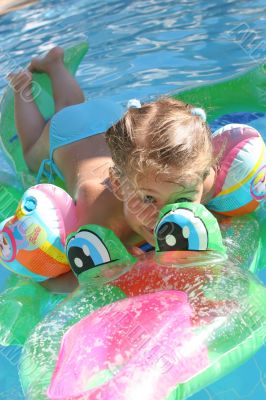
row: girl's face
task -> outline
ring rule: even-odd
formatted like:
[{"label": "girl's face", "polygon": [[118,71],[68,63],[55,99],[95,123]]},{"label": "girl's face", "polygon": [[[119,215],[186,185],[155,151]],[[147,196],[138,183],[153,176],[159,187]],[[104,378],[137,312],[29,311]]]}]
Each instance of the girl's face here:
[{"label": "girl's face", "polygon": [[137,184],[134,184],[134,180],[127,178],[119,182],[119,189],[116,193],[122,202],[123,200],[124,214],[127,222],[130,227],[144,239],[152,245],[156,245],[153,234],[155,225],[161,208],[165,205],[180,202],[189,202],[200,203],[202,198],[203,188],[203,183],[189,183],[186,185],[181,185],[177,183],[167,181],[165,177],[161,176],[157,176],[155,180],[155,174],[147,174],[147,176],[143,178],[139,178]]}]

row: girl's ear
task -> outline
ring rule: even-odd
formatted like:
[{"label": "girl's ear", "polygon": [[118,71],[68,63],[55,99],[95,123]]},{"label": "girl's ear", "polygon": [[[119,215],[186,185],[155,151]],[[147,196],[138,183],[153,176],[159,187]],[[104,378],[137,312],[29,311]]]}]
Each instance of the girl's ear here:
[{"label": "girl's ear", "polygon": [[123,196],[121,183],[120,179],[116,173],[114,169],[114,167],[110,167],[109,170],[109,176],[111,187],[112,192],[118,200],[123,201]]}]

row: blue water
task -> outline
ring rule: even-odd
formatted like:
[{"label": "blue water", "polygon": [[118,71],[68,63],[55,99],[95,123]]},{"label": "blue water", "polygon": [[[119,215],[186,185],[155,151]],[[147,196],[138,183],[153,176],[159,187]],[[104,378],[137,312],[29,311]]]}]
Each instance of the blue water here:
[{"label": "blue water", "polygon": [[94,97],[102,94],[124,99],[137,96],[144,100],[163,93],[168,93],[187,86],[223,78],[244,70],[264,59],[266,50],[265,41],[266,25],[265,0],[245,1],[216,0],[208,2],[196,0],[145,0],[105,0],[44,0],[31,7],[2,16],[0,27],[1,65],[0,78],[0,90],[6,83],[3,77],[10,69],[26,66],[31,56],[45,52],[55,44],[66,45],[76,40],[87,39],[90,44],[90,51],[77,74],[82,87],[88,96]]},{"label": "blue water", "polygon": [[[5,76],[8,72],[24,67],[33,55],[41,55],[56,44],[66,46],[78,41],[87,40],[90,45],[90,50],[79,70],[77,76],[81,86],[88,98],[102,95],[125,101],[133,97],[149,100],[161,94],[171,93],[189,86],[218,80],[243,71],[264,60],[266,53],[266,10],[265,0],[244,1],[222,0],[205,1],[201,0],[122,0],[43,0],[32,6],[0,17],[0,96],[6,84]],[[256,356],[237,371],[193,397],[193,400],[262,400],[266,398],[266,350],[262,349]],[[16,370],[19,354],[18,348],[0,349],[0,399],[15,400],[23,398],[19,386]]]}]

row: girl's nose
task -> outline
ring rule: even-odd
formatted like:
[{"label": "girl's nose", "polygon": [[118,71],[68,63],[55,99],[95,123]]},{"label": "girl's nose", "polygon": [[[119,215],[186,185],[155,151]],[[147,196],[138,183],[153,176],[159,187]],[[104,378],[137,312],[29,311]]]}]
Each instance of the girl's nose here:
[{"label": "girl's nose", "polygon": [[159,210],[158,207],[152,204],[150,204],[142,210],[141,216],[142,224],[149,228],[153,229],[155,225],[159,214]]}]

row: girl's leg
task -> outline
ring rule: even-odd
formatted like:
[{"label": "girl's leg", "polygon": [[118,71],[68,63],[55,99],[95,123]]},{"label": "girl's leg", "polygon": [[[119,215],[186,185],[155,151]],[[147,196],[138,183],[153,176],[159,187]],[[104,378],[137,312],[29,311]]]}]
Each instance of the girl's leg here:
[{"label": "girl's leg", "polygon": [[55,47],[43,58],[39,58],[33,59],[29,67],[30,71],[44,72],[48,74],[51,80],[56,112],[67,106],[82,103],[85,99],[82,91],[77,82],[67,70],[64,65],[64,50],[59,47]]},{"label": "girl's leg", "polygon": [[70,74],[65,67],[63,62],[64,52],[60,47],[54,47],[44,58],[40,58],[33,59],[28,69],[17,74],[10,74],[9,77],[14,90],[15,102],[15,118],[18,133],[20,137],[25,158],[30,168],[34,171],[38,170],[40,164],[43,159],[49,157],[49,121],[47,124],[42,116],[34,100],[32,93],[32,71],[47,73],[51,80],[56,112],[67,106],[77,104],[84,102],[84,95],[75,79]]},{"label": "girl's leg", "polygon": [[27,70],[23,70],[16,74],[11,73],[8,77],[14,92],[15,118],[16,127],[21,141],[24,157],[27,152],[40,136],[44,128],[46,123],[39,110],[34,100],[32,93],[32,76],[31,72]]}]

